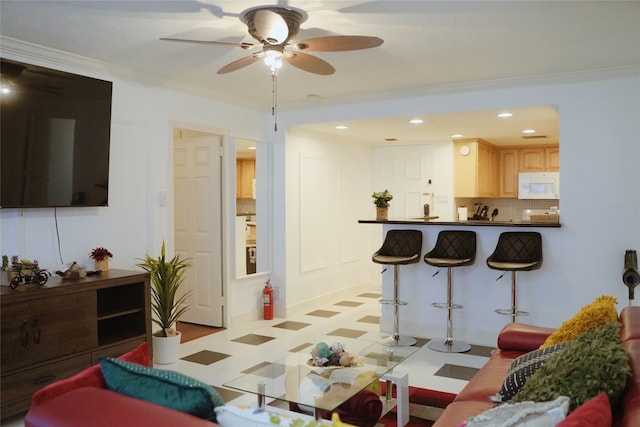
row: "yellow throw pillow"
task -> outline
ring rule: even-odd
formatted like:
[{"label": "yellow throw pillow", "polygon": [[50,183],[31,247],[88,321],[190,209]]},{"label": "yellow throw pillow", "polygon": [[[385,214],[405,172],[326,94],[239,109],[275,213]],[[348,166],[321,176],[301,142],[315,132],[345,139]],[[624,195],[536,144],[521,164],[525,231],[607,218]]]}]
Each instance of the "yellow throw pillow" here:
[{"label": "yellow throw pillow", "polygon": [[359,374],[355,381],[355,384],[360,386],[369,385],[364,388],[380,396],[381,394],[381,385],[379,379],[378,381],[379,376],[375,372],[371,371],[366,371]]},{"label": "yellow throw pillow", "polygon": [[617,300],[614,296],[604,295],[597,298],[591,303],[581,308],[579,312],[570,319],[566,321],[551,335],[547,339],[539,348],[543,348],[575,339],[584,332],[606,324],[618,321],[618,313],[616,308]]}]

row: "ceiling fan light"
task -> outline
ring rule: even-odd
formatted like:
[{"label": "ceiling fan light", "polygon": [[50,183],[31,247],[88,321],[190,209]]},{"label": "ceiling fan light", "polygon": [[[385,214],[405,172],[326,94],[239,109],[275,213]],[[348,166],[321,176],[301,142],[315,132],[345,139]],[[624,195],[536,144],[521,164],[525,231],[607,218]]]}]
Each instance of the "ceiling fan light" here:
[{"label": "ceiling fan light", "polygon": [[265,53],[264,63],[270,68],[272,72],[281,69],[283,64],[282,59],[282,52],[275,50],[267,50],[263,53]]}]

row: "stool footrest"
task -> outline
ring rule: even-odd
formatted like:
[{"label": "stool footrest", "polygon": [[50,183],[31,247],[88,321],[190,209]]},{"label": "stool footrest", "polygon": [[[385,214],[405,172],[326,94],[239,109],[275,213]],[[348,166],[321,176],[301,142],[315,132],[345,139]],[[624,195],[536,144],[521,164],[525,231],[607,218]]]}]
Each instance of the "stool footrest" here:
[{"label": "stool footrest", "polygon": [[378,301],[381,304],[393,305],[397,305],[401,306],[408,305],[408,302],[399,300],[387,300],[383,299]]},{"label": "stool footrest", "polygon": [[513,315],[520,316],[528,316],[529,312],[517,310],[509,309],[496,309],[495,312],[502,315],[506,315],[513,316]]},{"label": "stool footrest", "polygon": [[444,309],[459,309],[463,308],[463,306],[459,304],[438,303],[437,303],[432,303],[432,306],[437,308]]}]

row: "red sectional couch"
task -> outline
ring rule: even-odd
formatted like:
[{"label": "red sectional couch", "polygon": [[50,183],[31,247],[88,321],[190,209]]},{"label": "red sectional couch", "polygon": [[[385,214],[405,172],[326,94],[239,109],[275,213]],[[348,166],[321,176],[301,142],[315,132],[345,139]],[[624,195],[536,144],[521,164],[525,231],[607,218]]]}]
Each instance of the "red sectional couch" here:
[{"label": "red sectional couch", "polygon": [[[25,427],[84,426],[136,426],[147,425],[162,426],[200,427],[217,425],[204,420],[137,399],[130,398],[107,390],[98,365],[70,378],[50,385],[34,394],[32,407],[25,419]],[[495,406],[488,398],[499,391],[511,363],[516,357],[538,348],[554,330],[518,323],[509,323],[500,333],[497,340],[498,348],[487,362],[447,408],[436,422],[433,427],[457,427],[467,419]],[[613,416],[613,427],[640,427],[640,307],[626,307],[620,314],[621,329],[620,335],[630,359],[632,374],[628,381],[625,393]],[[120,358],[149,366],[145,344],[132,352],[125,354]]]},{"label": "red sectional couch", "polygon": [[[461,391],[456,398],[445,410],[433,427],[458,427],[466,420],[496,406],[490,400],[500,389],[512,361],[519,356],[538,348],[554,330],[520,323],[509,323],[500,333],[497,340],[498,349],[492,355],[489,360]],[[622,326],[620,334],[629,357],[632,370],[632,375],[628,381],[624,396],[620,405],[613,413],[613,427],[635,427],[640,426],[640,307],[625,307],[620,314],[620,321]]]},{"label": "red sectional couch", "polygon": [[[106,384],[99,365],[95,365],[74,376],[51,384],[37,391],[32,398],[32,406],[25,419],[25,427],[54,427],[58,426],[73,427],[90,426],[94,427],[133,426],[176,427],[211,427],[217,425],[206,420],[138,399],[128,397],[106,389]],[[151,367],[146,341],[136,349],[122,355],[119,359]]]}]

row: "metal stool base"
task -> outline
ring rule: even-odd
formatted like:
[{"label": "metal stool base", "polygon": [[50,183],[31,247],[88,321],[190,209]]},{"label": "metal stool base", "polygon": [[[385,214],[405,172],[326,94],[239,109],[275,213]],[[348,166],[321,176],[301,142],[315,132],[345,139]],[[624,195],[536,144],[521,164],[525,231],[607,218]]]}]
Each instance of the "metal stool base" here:
[{"label": "metal stool base", "polygon": [[432,350],[440,352],[453,353],[463,353],[468,351],[472,348],[469,344],[461,342],[455,342],[452,340],[447,339],[443,340],[432,340],[428,343],[428,347]]},{"label": "metal stool base", "polygon": [[394,347],[406,347],[415,345],[417,341],[414,338],[406,336],[392,335],[384,344],[385,346]]}]

